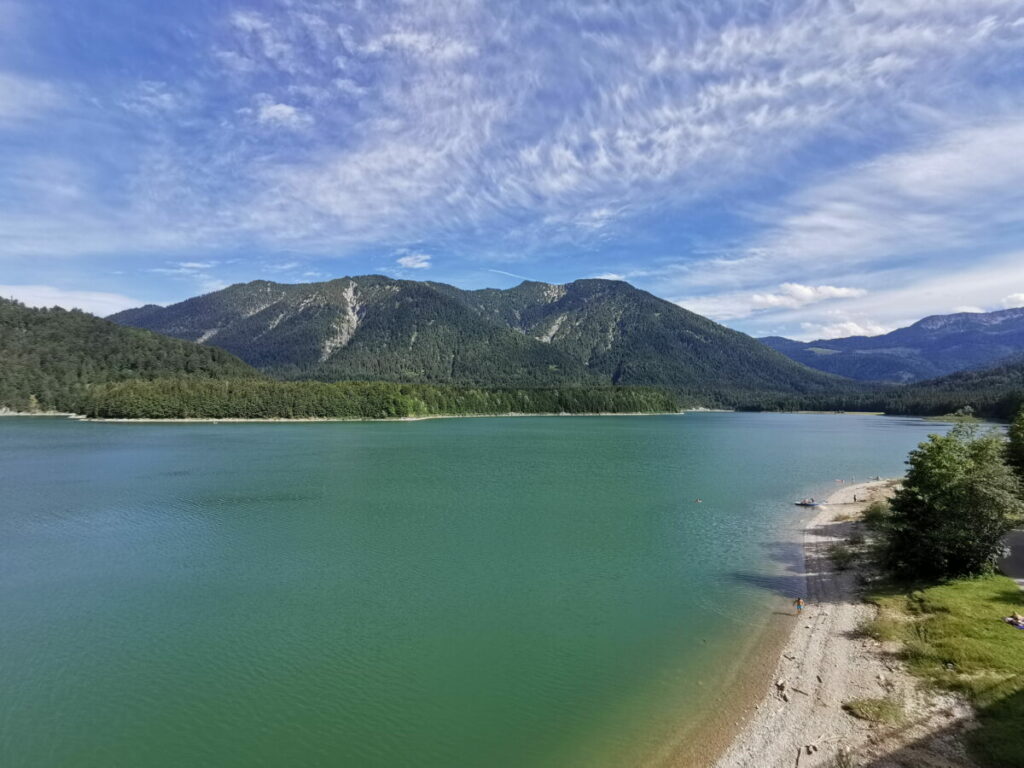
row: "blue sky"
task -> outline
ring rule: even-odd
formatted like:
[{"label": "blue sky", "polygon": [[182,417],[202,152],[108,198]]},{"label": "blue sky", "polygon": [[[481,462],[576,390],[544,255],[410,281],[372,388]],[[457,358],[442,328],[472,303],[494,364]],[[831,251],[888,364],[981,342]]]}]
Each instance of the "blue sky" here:
[{"label": "blue sky", "polygon": [[613,275],[745,332],[807,338],[882,332],[930,314],[1024,306],[1024,2],[1016,0],[904,0],[613,2],[244,0],[171,3],[161,0],[63,0],[51,3],[0,0],[0,293],[34,304],[76,305],[103,314],[146,302],[168,303],[252,278],[300,282],[373,272],[478,287]]}]

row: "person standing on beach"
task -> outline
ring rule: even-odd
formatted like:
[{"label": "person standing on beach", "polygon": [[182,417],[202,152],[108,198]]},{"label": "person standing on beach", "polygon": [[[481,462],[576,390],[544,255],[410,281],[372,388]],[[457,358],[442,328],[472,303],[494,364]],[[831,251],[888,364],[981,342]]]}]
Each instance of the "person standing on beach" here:
[{"label": "person standing on beach", "polygon": [[802,597],[798,597],[792,602],[796,608],[798,615],[802,612],[805,602]]}]

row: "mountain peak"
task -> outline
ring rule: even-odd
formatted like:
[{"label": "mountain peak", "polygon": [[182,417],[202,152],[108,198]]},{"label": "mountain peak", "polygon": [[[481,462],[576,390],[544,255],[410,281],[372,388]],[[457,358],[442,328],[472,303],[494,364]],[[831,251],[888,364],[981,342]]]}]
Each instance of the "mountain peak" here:
[{"label": "mountain peak", "polygon": [[989,327],[1024,319],[1024,308],[1011,308],[990,312],[963,312],[946,315],[940,315],[928,316],[913,324],[908,328],[918,328],[930,331],[935,331],[949,328],[968,327]]},{"label": "mountain peak", "polygon": [[283,284],[261,281],[239,285],[156,310],[129,310],[111,317],[114,321],[228,349],[262,370],[282,377],[386,380],[492,386],[646,385],[703,393],[709,401],[741,392],[768,391],[783,393],[833,390],[838,384],[830,378],[797,365],[745,335],[719,325],[621,281],[587,278],[560,285],[527,280],[510,289],[461,290],[448,284],[395,279],[376,275],[339,278],[323,283]]}]

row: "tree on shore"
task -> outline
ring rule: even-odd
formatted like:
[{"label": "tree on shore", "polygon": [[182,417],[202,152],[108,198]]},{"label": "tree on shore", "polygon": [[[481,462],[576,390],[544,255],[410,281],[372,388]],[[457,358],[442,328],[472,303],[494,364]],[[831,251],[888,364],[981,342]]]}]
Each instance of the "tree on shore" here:
[{"label": "tree on shore", "polygon": [[1005,460],[1006,444],[1001,435],[992,431],[981,432],[975,425],[957,424],[947,435],[933,435],[910,454],[908,472],[901,489],[894,495],[886,528],[885,556],[891,568],[903,576],[941,579],[985,573],[993,569],[1003,550],[1003,539],[1024,513],[1018,479]]},{"label": "tree on shore", "polygon": [[1007,461],[1016,471],[1020,482],[1024,483],[1024,407],[1023,405],[1009,429],[1009,441],[1007,447]]}]

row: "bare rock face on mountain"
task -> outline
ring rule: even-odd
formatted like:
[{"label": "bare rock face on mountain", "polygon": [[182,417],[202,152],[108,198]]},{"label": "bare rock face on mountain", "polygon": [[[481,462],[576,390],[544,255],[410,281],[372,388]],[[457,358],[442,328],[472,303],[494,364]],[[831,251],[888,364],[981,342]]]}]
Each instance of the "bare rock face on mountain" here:
[{"label": "bare rock face on mountain", "polygon": [[109,319],[184,339],[222,347],[259,368],[279,376],[330,380],[365,379],[489,386],[651,385],[726,398],[735,393],[758,391],[788,394],[831,391],[838,381],[797,364],[752,339],[618,280],[579,280],[562,286],[528,281],[512,289],[466,291],[444,284],[362,276],[317,283],[289,285],[262,281],[240,284],[164,308],[149,306],[118,313]]},{"label": "bare rock face on mountain", "polygon": [[795,360],[813,368],[858,380],[902,383],[934,378],[958,371],[992,366],[1024,352],[1024,307],[987,313],[963,313],[927,317],[910,326],[879,336],[846,338],[801,342],[779,337],[761,338],[763,343]]}]

